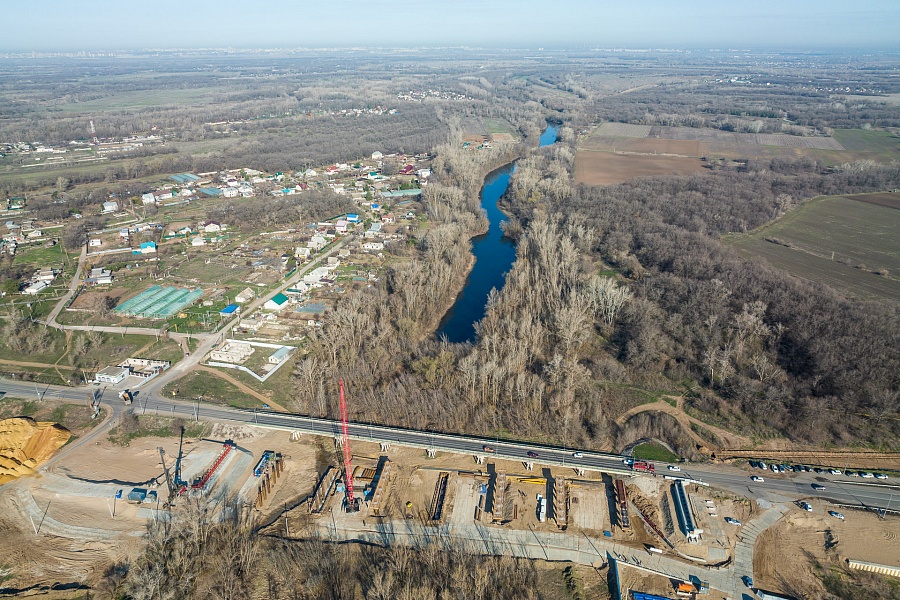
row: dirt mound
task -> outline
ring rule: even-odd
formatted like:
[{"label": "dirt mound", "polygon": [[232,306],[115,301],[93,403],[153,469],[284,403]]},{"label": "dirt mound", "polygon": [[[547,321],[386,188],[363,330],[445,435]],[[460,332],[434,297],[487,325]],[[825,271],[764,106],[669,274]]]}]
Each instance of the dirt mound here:
[{"label": "dirt mound", "polygon": [[65,428],[51,422],[37,422],[27,416],[0,420],[0,485],[18,477],[32,474],[39,465],[45,462],[62,446],[68,441],[72,434]]}]

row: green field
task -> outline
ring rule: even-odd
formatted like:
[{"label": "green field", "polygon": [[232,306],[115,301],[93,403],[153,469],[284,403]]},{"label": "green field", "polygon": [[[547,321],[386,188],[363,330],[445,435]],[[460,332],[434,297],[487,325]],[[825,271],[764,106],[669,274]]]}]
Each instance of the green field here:
[{"label": "green field", "polygon": [[884,160],[900,160],[900,135],[893,134],[885,131],[854,129],[835,129],[832,136],[848,151],[853,152],[873,153],[878,158]]},{"label": "green field", "polygon": [[507,121],[505,119],[491,118],[484,118],[483,121],[485,128],[489,134],[504,133],[514,135],[518,134],[517,130]]},{"label": "green field", "polygon": [[822,197],[808,201],[795,210],[774,222],[747,234],[727,237],[724,241],[734,246],[743,256],[761,258],[791,274],[831,286],[855,297],[900,300],[900,220],[900,211],[841,197]]},{"label": "green field", "polygon": [[[194,400],[202,396],[204,402],[219,404],[240,408],[261,408],[263,403],[256,398],[246,394],[227,381],[213,374],[201,371],[192,371],[183,377],[165,386],[161,395],[168,397],[172,397],[183,400]],[[229,374],[234,375],[230,370]]]},{"label": "green field", "polygon": [[144,108],[172,105],[189,104],[194,105],[213,102],[217,99],[215,95],[221,95],[224,88],[196,88],[192,89],[164,90],[146,90],[123,92],[82,102],[75,102],[61,105],[59,109],[66,112],[83,113],[95,113],[107,111],[145,109]]},{"label": "green field", "polygon": [[647,460],[673,463],[678,461],[678,457],[666,448],[657,443],[651,442],[646,442],[634,447],[632,454],[633,458]]}]

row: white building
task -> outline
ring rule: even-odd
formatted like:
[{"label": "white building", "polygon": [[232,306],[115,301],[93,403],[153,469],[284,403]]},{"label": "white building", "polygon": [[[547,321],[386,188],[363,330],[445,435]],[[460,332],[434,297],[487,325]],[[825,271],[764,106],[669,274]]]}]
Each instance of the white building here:
[{"label": "white building", "polygon": [[96,374],[96,381],[103,383],[107,383],[115,385],[123,381],[130,371],[128,368],[115,366],[110,366],[103,369]]},{"label": "white building", "polygon": [[37,281],[27,286],[23,291],[23,293],[31,295],[35,295],[51,285],[48,281]]},{"label": "white building", "polygon": [[220,362],[224,362],[236,364],[242,363],[251,355],[255,352],[254,347],[250,344],[238,342],[229,342],[220,348],[210,352],[210,360]]},{"label": "white building", "polygon": [[89,247],[98,247],[102,245],[102,243],[103,243],[101,239],[91,239],[89,242]]},{"label": "white building", "polygon": [[109,201],[102,204],[102,209],[101,213],[106,214],[115,212],[120,208],[116,202]]},{"label": "white building", "polygon": [[156,204],[156,198],[153,193],[146,193],[142,194],[141,198],[144,205],[149,205]]},{"label": "white building", "polygon": [[[240,192],[237,187],[227,187],[223,189],[223,196],[226,198],[234,198],[239,196]],[[235,186],[238,184],[235,182]]]},{"label": "white building", "polygon": [[372,251],[376,251],[381,252],[384,248],[384,244],[381,242],[365,242],[362,246],[363,250],[368,252]]}]

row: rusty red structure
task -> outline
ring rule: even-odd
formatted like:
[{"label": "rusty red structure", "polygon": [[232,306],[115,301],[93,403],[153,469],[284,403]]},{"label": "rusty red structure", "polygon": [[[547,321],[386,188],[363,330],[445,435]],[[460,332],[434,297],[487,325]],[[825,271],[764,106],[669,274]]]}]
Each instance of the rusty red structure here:
[{"label": "rusty red structure", "polygon": [[352,458],[349,436],[349,423],[343,379],[339,379],[340,403],[340,413],[344,462],[344,474],[346,510],[349,512],[355,512],[358,508],[358,502],[354,495],[353,483]]}]

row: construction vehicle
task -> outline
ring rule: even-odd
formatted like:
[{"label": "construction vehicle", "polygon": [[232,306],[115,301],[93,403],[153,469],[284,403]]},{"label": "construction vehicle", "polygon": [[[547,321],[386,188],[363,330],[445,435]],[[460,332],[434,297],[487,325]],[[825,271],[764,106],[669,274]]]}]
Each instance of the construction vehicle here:
[{"label": "construction vehicle", "polygon": [[173,505],[177,494],[175,485],[165,461],[165,455],[163,447],[158,447],[158,449],[165,476],[168,490],[168,496],[166,501],[163,506],[167,508]]},{"label": "construction vehicle", "polygon": [[646,461],[640,460],[635,460],[632,464],[632,470],[651,474],[655,474],[655,468],[654,464]]},{"label": "construction vehicle", "polygon": [[349,431],[349,421],[344,389],[343,378],[339,379],[340,407],[340,412],[344,463],[345,505],[346,512],[357,512],[359,509],[359,500],[354,497],[352,463],[352,456],[350,448]]}]

